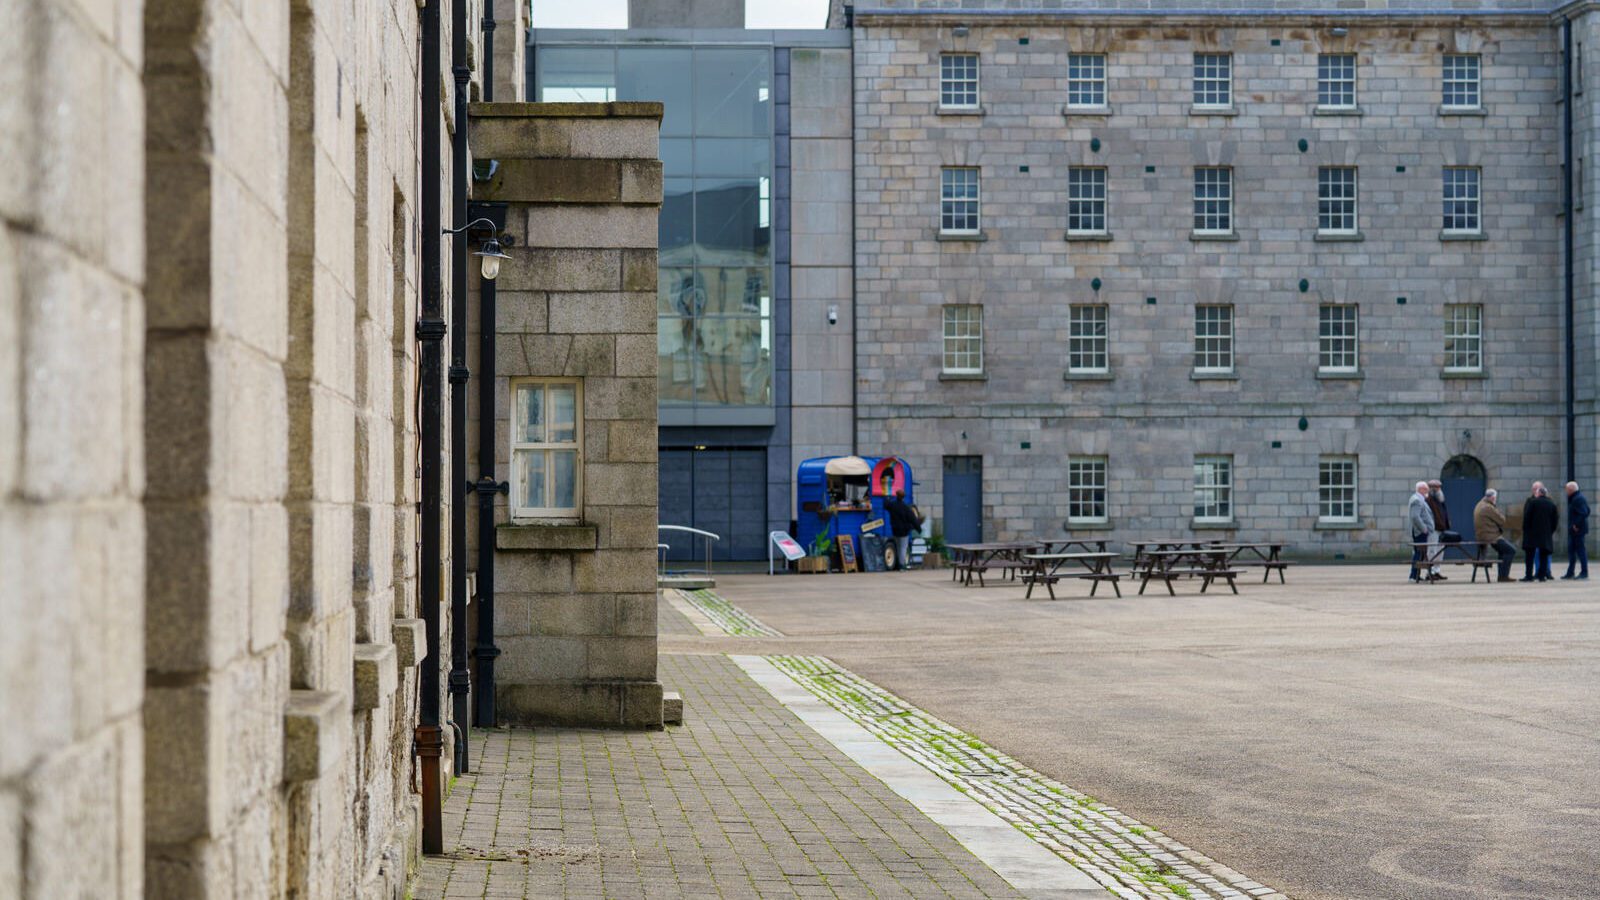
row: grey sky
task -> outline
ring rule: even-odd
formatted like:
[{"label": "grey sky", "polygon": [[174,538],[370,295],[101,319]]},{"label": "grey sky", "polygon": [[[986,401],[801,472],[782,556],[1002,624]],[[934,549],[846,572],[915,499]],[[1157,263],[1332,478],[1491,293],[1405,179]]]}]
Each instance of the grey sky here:
[{"label": "grey sky", "polygon": [[[627,0],[533,0],[533,27],[558,28],[626,28]],[[827,0],[746,0],[746,26],[753,28],[823,28],[827,7]]]}]

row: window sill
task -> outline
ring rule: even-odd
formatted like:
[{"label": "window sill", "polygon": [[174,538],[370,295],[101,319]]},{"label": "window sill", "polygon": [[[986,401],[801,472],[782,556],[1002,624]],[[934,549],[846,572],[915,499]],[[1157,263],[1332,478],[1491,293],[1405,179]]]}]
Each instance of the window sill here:
[{"label": "window sill", "polygon": [[1063,239],[1067,242],[1072,243],[1108,243],[1114,241],[1114,234],[1109,232],[1097,233],[1072,233],[1070,232],[1065,234]]},{"label": "window sill", "polygon": [[1312,113],[1314,117],[1329,117],[1334,118],[1363,117],[1364,111],[1361,107],[1343,108],[1333,108],[1315,107]]},{"label": "window sill", "polygon": [[1351,233],[1325,233],[1319,232],[1314,236],[1314,241],[1318,243],[1358,243],[1364,241],[1364,234],[1359,232]]},{"label": "window sill", "polygon": [[1318,520],[1314,525],[1314,531],[1357,531],[1364,530],[1367,526],[1361,522],[1327,522]]},{"label": "window sill", "polygon": [[986,114],[982,106],[970,108],[962,107],[937,107],[935,111],[937,115],[943,116],[966,117],[982,117]]},{"label": "window sill", "polygon": [[495,549],[505,551],[595,551],[598,546],[598,531],[596,526],[580,524],[542,524],[513,522],[497,525],[496,531]]},{"label": "window sill", "polygon": [[1232,532],[1237,531],[1239,527],[1237,523],[1232,521],[1220,522],[1201,521],[1192,519],[1189,527],[1191,531],[1223,531]]},{"label": "window sill", "polygon": [[1189,238],[1192,243],[1200,243],[1221,242],[1225,243],[1238,242],[1240,239],[1238,234],[1233,232],[1225,233],[1205,233],[1191,232]]},{"label": "window sill", "polygon": [[1064,117],[1095,117],[1104,118],[1112,115],[1112,110],[1109,106],[1091,107],[1068,107],[1063,108],[1062,113]]},{"label": "window sill", "polygon": [[1481,107],[1473,108],[1456,108],[1440,106],[1438,110],[1438,115],[1442,117],[1487,117],[1487,110]]},{"label": "window sill", "polygon": [[1345,372],[1317,371],[1316,376],[1317,379],[1323,381],[1355,381],[1364,380],[1365,376],[1364,372],[1359,371]]},{"label": "window sill", "polygon": [[1113,530],[1112,522],[1108,519],[1104,521],[1082,522],[1074,522],[1070,520],[1064,522],[1063,530],[1069,533],[1094,532],[1109,532]]},{"label": "window sill", "polygon": [[980,231],[972,234],[939,232],[936,236],[937,241],[942,242],[962,243],[965,242],[984,242],[988,239],[986,233]]},{"label": "window sill", "polygon": [[1469,381],[1486,380],[1490,377],[1487,372],[1482,370],[1476,371],[1459,371],[1441,370],[1440,375],[1440,380],[1462,380]]},{"label": "window sill", "polygon": [[1114,375],[1109,372],[1073,372],[1069,371],[1064,373],[1063,380],[1070,382],[1110,382],[1114,380]]},{"label": "window sill", "polygon": [[942,382],[985,382],[989,379],[987,373],[963,373],[941,372],[937,379]]},{"label": "window sill", "polygon": [[1239,375],[1235,372],[1200,372],[1191,370],[1189,377],[1191,381],[1220,381],[1235,382],[1239,380]]},{"label": "window sill", "polygon": [[1189,106],[1187,112],[1190,117],[1237,117],[1239,113],[1238,107],[1214,108]]},{"label": "window sill", "polygon": [[1484,242],[1489,240],[1489,236],[1485,233],[1481,232],[1474,233],[1458,232],[1441,232],[1439,238],[1440,242]]}]

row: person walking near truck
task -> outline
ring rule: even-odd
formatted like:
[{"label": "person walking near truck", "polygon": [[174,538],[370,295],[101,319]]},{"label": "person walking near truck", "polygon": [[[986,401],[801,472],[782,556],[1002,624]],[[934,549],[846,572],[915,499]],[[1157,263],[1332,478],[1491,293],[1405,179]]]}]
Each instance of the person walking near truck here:
[{"label": "person walking near truck", "polygon": [[884,502],[884,508],[888,515],[890,528],[896,548],[896,567],[900,570],[909,569],[909,541],[911,533],[920,526],[917,515],[911,506],[905,502],[905,491],[901,489],[895,491],[893,497]]}]

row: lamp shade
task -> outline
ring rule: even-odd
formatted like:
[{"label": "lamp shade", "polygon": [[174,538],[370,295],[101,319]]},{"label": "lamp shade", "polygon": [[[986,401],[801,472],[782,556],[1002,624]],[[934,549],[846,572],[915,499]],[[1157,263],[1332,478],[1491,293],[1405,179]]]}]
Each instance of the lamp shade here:
[{"label": "lamp shade", "polygon": [[498,240],[490,239],[484,243],[481,249],[474,253],[481,261],[481,275],[484,280],[491,281],[497,279],[501,261],[512,258],[503,252]]}]

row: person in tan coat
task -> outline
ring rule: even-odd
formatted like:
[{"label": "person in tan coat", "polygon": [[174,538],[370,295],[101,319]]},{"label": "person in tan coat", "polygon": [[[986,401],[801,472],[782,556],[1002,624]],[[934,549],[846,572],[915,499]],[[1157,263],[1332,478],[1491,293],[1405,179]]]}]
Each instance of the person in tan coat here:
[{"label": "person in tan coat", "polygon": [[1486,545],[1493,546],[1499,557],[1499,569],[1498,582],[1511,582],[1510,571],[1515,555],[1515,549],[1506,536],[1506,518],[1497,505],[1497,490],[1489,489],[1475,507],[1473,517],[1475,538],[1480,543],[1480,557]]}]

